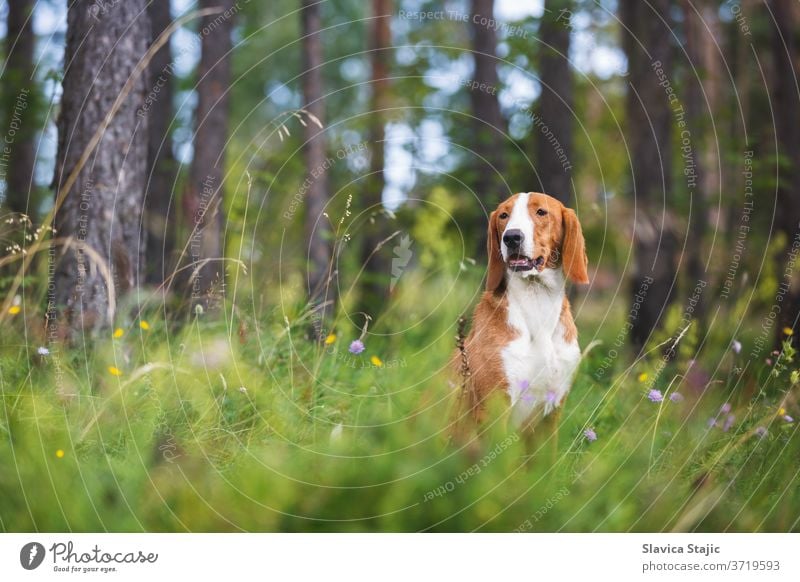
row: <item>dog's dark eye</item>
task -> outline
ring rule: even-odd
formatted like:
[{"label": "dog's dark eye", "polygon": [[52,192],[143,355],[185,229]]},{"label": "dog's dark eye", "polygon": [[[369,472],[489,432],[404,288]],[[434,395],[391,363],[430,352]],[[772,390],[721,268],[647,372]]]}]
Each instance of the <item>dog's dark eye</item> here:
[{"label": "dog's dark eye", "polygon": [[504,220],[508,218],[508,213],[504,212],[499,215],[499,218]]},{"label": "dog's dark eye", "polygon": [[539,208],[537,211],[537,215],[540,216],[544,216],[548,214],[548,212],[542,208]]}]

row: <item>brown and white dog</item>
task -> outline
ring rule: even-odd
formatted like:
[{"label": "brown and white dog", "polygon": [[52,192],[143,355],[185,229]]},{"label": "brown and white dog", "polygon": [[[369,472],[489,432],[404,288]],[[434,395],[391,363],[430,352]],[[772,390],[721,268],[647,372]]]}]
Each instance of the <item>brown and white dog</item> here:
[{"label": "brown and white dog", "polygon": [[539,193],[518,193],[500,204],[490,217],[487,244],[489,263],[486,289],[474,313],[472,329],[464,345],[470,375],[467,387],[472,414],[480,421],[488,397],[497,391],[504,391],[511,405],[511,421],[515,429],[530,428],[548,416],[555,426],[561,406],[570,388],[580,357],[576,328],[565,292],[566,279],[578,283],[588,283],[587,264],[583,234],[576,213],[551,196]]}]

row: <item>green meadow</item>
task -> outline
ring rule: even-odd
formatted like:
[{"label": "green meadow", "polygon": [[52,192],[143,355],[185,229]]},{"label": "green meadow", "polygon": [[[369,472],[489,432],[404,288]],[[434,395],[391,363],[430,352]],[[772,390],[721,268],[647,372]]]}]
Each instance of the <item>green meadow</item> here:
[{"label": "green meadow", "polygon": [[68,348],[47,342],[41,314],[27,304],[12,309],[4,334],[0,363],[0,468],[0,526],[5,531],[791,531],[798,530],[800,441],[792,410],[796,409],[798,374],[790,337],[781,356],[744,365],[754,338],[743,338],[739,353],[719,337],[685,332],[668,360],[662,356],[675,337],[655,338],[648,352],[636,358],[618,341],[625,333],[626,303],[611,294],[576,292],[573,302],[585,355],[562,415],[555,459],[539,460],[507,425],[502,402],[490,403],[490,416],[469,441],[452,439],[459,381],[446,367],[454,348],[459,306],[469,305],[481,283],[477,267],[459,277],[421,280],[414,270],[398,283],[398,299],[364,338],[365,352],[354,356],[347,347],[362,331],[343,317],[335,322],[323,345],[307,340],[310,316],[299,301],[260,312],[253,301],[227,302],[218,314],[196,313],[170,325],[162,306],[117,323],[107,338]]}]

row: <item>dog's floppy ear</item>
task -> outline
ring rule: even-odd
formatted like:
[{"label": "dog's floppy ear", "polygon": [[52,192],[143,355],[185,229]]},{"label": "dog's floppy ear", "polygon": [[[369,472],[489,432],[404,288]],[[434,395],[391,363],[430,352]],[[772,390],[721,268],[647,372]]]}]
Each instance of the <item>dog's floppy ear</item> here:
[{"label": "dog's floppy ear", "polygon": [[494,210],[489,217],[489,222],[487,238],[487,249],[489,265],[486,286],[487,291],[494,292],[502,284],[505,268],[500,249],[500,238],[498,230],[497,221],[498,210]]},{"label": "dog's floppy ear", "polygon": [[564,234],[561,253],[563,269],[566,277],[575,283],[589,283],[587,271],[587,266],[588,262],[585,249],[585,243],[580,224],[576,214],[572,209],[566,208],[563,211],[563,218]]}]

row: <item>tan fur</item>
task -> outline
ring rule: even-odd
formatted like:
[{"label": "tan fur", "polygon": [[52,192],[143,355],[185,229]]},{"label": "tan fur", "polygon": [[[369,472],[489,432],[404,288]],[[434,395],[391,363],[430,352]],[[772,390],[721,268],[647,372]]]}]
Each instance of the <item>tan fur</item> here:
[{"label": "tan fur", "polygon": [[585,249],[585,243],[581,228],[576,213],[571,209],[562,207],[562,216],[564,231],[562,246],[562,263],[565,275],[571,281],[584,284],[589,282],[587,270],[587,261]]},{"label": "tan fur", "polygon": [[[510,214],[513,203],[509,205],[507,201],[490,214],[487,239],[487,246],[488,268],[486,283],[486,291],[495,292],[503,282],[505,271],[505,264],[503,261],[500,249],[500,236],[498,228],[498,216],[503,210]],[[506,211],[504,205],[510,206]]]},{"label": "tan fur", "polygon": [[503,371],[501,350],[517,336],[517,332],[510,327],[507,322],[508,301],[505,295],[486,291],[483,295],[474,313],[471,331],[465,344],[471,376],[467,389],[469,393],[468,401],[473,417],[477,420],[482,420],[485,409],[486,400],[494,390],[502,390],[507,381]]},{"label": "tan fur", "polygon": [[569,343],[577,339],[577,328],[571,313],[570,304],[566,296],[564,297],[560,317],[560,321],[565,330],[564,335],[565,341]]}]

